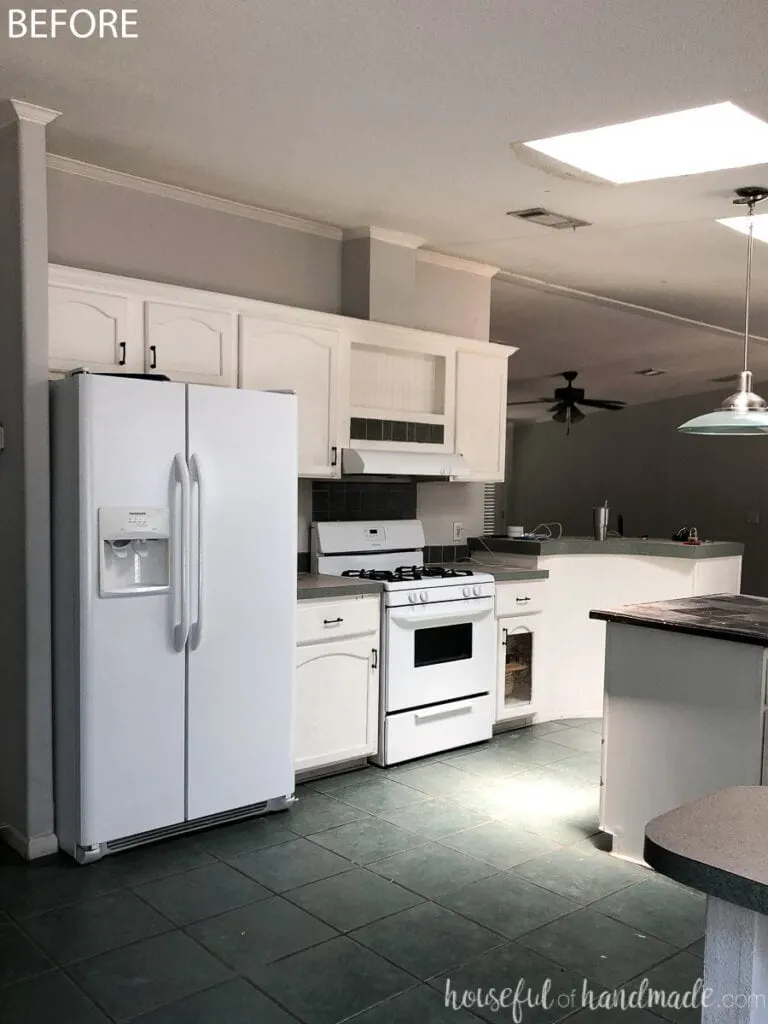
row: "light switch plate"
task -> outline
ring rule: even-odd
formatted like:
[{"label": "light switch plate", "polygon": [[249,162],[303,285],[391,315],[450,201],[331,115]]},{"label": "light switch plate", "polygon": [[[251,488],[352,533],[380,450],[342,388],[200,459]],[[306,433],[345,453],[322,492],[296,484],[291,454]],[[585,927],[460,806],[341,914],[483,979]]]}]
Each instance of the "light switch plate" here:
[{"label": "light switch plate", "polygon": [[459,543],[463,541],[465,537],[464,522],[457,521],[453,523],[453,539],[454,543]]}]

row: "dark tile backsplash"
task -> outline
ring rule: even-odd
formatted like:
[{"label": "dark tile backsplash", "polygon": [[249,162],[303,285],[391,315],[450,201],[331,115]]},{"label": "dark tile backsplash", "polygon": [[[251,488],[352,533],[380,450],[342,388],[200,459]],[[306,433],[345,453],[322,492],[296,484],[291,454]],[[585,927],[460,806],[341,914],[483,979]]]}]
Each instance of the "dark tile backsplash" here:
[{"label": "dark tile backsplash", "polygon": [[427,545],[425,548],[425,563],[429,564],[434,563],[451,563],[468,559],[469,557],[469,550],[467,545]]},{"label": "dark tile backsplash", "polygon": [[312,481],[312,520],[317,521],[411,519],[417,518],[417,486],[415,482],[374,482]]},{"label": "dark tile backsplash", "polygon": [[350,422],[350,435],[353,440],[368,440],[416,443],[443,444],[444,440],[444,427],[440,424],[430,424],[378,419],[353,417]]}]

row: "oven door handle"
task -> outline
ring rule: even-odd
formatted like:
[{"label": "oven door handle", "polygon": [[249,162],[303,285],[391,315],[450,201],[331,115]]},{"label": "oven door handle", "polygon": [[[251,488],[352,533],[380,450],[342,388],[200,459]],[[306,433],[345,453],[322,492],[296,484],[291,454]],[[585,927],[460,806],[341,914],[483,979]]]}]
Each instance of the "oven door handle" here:
[{"label": "oven door handle", "polygon": [[481,608],[466,608],[460,612],[448,608],[442,609],[434,605],[430,611],[425,608],[423,613],[414,615],[410,608],[404,608],[402,612],[398,609],[390,609],[389,620],[401,628],[416,630],[420,628],[445,626],[479,622],[493,616],[493,601]]}]

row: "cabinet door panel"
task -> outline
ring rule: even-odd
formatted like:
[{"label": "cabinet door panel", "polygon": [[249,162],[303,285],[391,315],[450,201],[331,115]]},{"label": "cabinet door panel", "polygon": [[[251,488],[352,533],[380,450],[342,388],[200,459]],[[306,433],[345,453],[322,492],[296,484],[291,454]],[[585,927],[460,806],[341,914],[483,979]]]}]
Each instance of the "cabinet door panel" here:
[{"label": "cabinet door panel", "polygon": [[143,360],[140,339],[140,325],[136,312],[136,302],[125,296],[53,285],[49,289],[49,368],[55,372],[65,372],[80,367],[85,367],[94,372],[115,371],[134,372],[142,370]]},{"label": "cabinet door panel", "polygon": [[377,642],[376,633],[355,641],[310,645],[297,650],[295,757],[296,771],[334,763],[374,753],[376,748],[376,717],[378,698],[372,652]]},{"label": "cabinet door panel", "polygon": [[267,390],[291,390],[297,394],[299,413],[299,475],[307,477],[332,477],[340,474],[339,440],[337,436],[338,408],[339,335],[337,331],[298,322],[293,323],[243,315],[241,319],[240,387]]},{"label": "cabinet door panel", "polygon": [[173,379],[186,382],[235,386],[235,372],[236,324],[234,314],[225,311],[152,302],[146,304],[146,357],[148,370],[166,374]]},{"label": "cabinet door panel", "polygon": [[457,355],[456,450],[467,461],[463,479],[491,482],[504,480],[505,461],[507,374],[507,360],[495,355],[460,350]]},{"label": "cabinet door panel", "polygon": [[535,686],[535,672],[537,648],[537,632],[538,616],[516,616],[498,619],[498,660],[496,721],[503,721],[531,714],[537,696]]}]

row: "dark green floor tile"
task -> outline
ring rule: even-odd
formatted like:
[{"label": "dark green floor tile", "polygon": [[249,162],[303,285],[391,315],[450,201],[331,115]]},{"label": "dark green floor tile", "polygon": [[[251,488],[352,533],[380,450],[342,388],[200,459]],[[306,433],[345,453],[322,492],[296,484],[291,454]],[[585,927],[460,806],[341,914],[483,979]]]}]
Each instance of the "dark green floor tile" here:
[{"label": "dark green floor tile", "polygon": [[613,894],[592,905],[593,909],[632,927],[662,939],[671,944],[681,948],[688,946],[702,937],[705,929],[706,898],[702,895],[664,882],[655,876]]},{"label": "dark green floor tile", "polygon": [[705,950],[705,938],[703,937],[690,945],[685,951],[689,953],[703,958]]},{"label": "dark green floor tile", "polygon": [[515,867],[514,871],[535,883],[582,904],[590,903],[648,877],[649,871],[583,845],[578,848],[568,847],[533,859]]},{"label": "dark green floor tile", "polygon": [[582,909],[521,937],[519,942],[554,961],[577,972],[598,984],[613,987],[622,984],[642,971],[647,970],[674,953],[674,948],[668,944],[588,909]]},{"label": "dark green floor tile", "polygon": [[438,905],[427,902],[369,925],[352,933],[352,938],[404,969],[425,979],[471,959],[505,942],[503,937]]},{"label": "dark green floor tile", "polygon": [[374,814],[401,809],[413,804],[417,804],[425,799],[424,794],[410,787],[402,785],[394,780],[384,778],[347,787],[335,794],[338,799],[359,809]]},{"label": "dark green floor tile", "polygon": [[291,891],[286,897],[302,908],[341,931],[348,931],[416,905],[422,898],[366,869],[360,868]]},{"label": "dark green floor tile", "polygon": [[479,923],[509,938],[514,938],[544,925],[578,909],[579,905],[509,872],[503,872],[438,898],[438,902]]},{"label": "dark green floor tile", "polygon": [[433,898],[463,887],[470,883],[495,873],[495,869],[489,865],[438,844],[431,844],[404,852],[371,865],[371,870],[427,898]]},{"label": "dark green floor tile", "polygon": [[576,727],[561,732],[551,737],[553,742],[576,751],[591,753],[600,753],[602,744],[601,733],[586,728]]},{"label": "dark green floor tile", "polygon": [[444,996],[435,990],[424,985],[419,985],[355,1017],[354,1024],[473,1024],[477,1024],[477,1018],[464,1011],[455,1011],[445,1006]]},{"label": "dark green floor tile", "polygon": [[105,870],[102,864],[93,864],[86,867],[76,864],[74,860],[62,854],[57,856],[30,863],[16,857],[0,865],[0,908],[4,910],[13,918],[20,918],[91,898],[116,889],[120,886]]},{"label": "dark green floor tile", "polygon": [[78,963],[68,969],[77,984],[115,1020],[122,1021],[228,980],[232,975],[223,964],[181,932],[167,934],[124,947]]},{"label": "dark green floor tile", "polygon": [[492,777],[478,778],[478,786],[474,791],[464,790],[450,794],[448,798],[464,807],[484,815],[493,820],[506,820],[515,809],[515,800],[519,791],[518,786],[514,779],[510,777],[505,778],[496,776]]},{"label": "dark green floor tile", "polygon": [[441,844],[459,852],[467,854],[503,870],[524,862],[534,857],[559,849],[558,845],[544,837],[538,836],[506,823],[495,821],[474,827],[440,840]]},{"label": "dark green floor tile", "polygon": [[52,968],[53,964],[19,929],[14,923],[0,924],[0,985],[4,985],[34,976]]},{"label": "dark green floor tile", "polygon": [[[581,991],[582,980],[577,974],[513,942],[432,980],[430,984],[453,1006],[468,1009],[479,1018],[493,1023],[551,1024],[564,1018],[581,1005],[577,1001]],[[505,989],[509,990],[503,1008],[495,1007],[489,1002],[491,989],[500,997]],[[543,1003],[541,998],[545,985],[549,985],[547,1001]],[[513,998],[520,985],[517,1006]],[[482,993],[482,1006],[477,1003],[478,993]]]},{"label": "dark green floor tile", "polygon": [[134,1024],[294,1024],[297,1020],[243,979],[239,978],[136,1018]]},{"label": "dark green floor tile", "polygon": [[182,926],[272,896],[272,891],[252,880],[233,868],[221,863],[216,863],[178,875],[148,883],[135,889],[140,897],[176,924]]},{"label": "dark green floor tile", "polygon": [[334,930],[281,897],[273,897],[189,926],[187,932],[210,951],[241,973],[260,965],[284,957],[331,938],[337,934]]},{"label": "dark green floor tile", "polygon": [[241,855],[229,862],[233,867],[275,892],[283,892],[350,869],[352,865],[349,860],[302,838],[298,838],[291,842]]},{"label": "dark green floor tile", "polygon": [[447,799],[429,798],[415,805],[390,812],[384,812],[379,815],[386,820],[409,831],[422,835],[427,838],[436,839],[453,834],[476,825],[480,825],[489,820],[486,816]]},{"label": "dark green floor tile", "polygon": [[567,1024],[663,1024],[663,1018],[657,1016],[644,1009],[635,1009],[629,1008],[622,1010],[615,1008],[601,1009],[596,1002],[592,1009],[588,1006],[581,1010],[573,1016],[567,1018]]},{"label": "dark green floor tile", "polygon": [[291,829],[300,835],[305,836],[336,826],[365,817],[366,812],[334,798],[320,793],[308,792],[306,796],[301,798],[291,807],[288,818]]},{"label": "dark green floor tile", "polygon": [[58,1021],[62,1024],[107,1024],[108,1019],[101,1010],[60,971],[52,971],[38,977],[5,987],[0,987],[0,1020],[5,1024],[51,1024]]},{"label": "dark green floor tile", "polygon": [[166,877],[209,864],[214,863],[214,858],[202,846],[197,837],[185,837],[168,840],[161,843],[148,845],[137,849],[119,853],[105,859],[104,868],[115,881],[124,886],[137,886],[146,882]]},{"label": "dark green floor tile", "polygon": [[296,834],[289,827],[290,817],[287,813],[271,814],[209,830],[200,834],[199,843],[217,856],[225,860],[240,854],[290,841],[296,838]]},{"label": "dark green floor tile", "polygon": [[415,834],[375,817],[369,817],[324,831],[312,837],[314,842],[356,863],[365,865],[419,845],[425,842],[424,837]]},{"label": "dark green floor tile", "polygon": [[511,748],[496,746],[490,746],[479,750],[470,750],[461,752],[446,760],[446,764],[479,778],[490,781],[513,777],[526,768],[526,761],[517,755]]},{"label": "dark green floor tile", "polygon": [[599,785],[601,778],[601,759],[599,754],[579,753],[558,762],[556,766],[557,770],[594,785]]},{"label": "dark green floor tile", "polygon": [[[688,1007],[674,1007],[675,994],[693,993],[697,982],[703,976],[703,964],[701,959],[686,952],[682,952],[638,976],[632,984],[626,987],[630,989],[641,982],[643,977],[648,978],[648,984],[654,995],[653,1013],[674,1024],[699,1024],[701,1017],[701,1005]],[[723,1021],[729,1020],[729,1016],[724,1016]]]},{"label": "dark green floor tile", "polygon": [[397,776],[397,781],[405,785],[431,796],[445,796],[453,793],[471,791],[477,788],[481,780],[475,775],[448,764],[433,763],[416,767],[411,767]]},{"label": "dark green floor tile", "polygon": [[412,986],[414,978],[346,937],[341,937],[251,973],[254,982],[306,1024],[335,1024]]},{"label": "dark green floor tile", "polygon": [[340,790],[352,786],[357,786],[364,782],[370,782],[384,778],[383,770],[372,766],[368,766],[352,771],[306,782],[307,787],[317,792],[330,794],[335,796]]},{"label": "dark green floor tile", "polygon": [[104,895],[95,899],[50,911],[23,921],[23,928],[48,955],[59,964],[66,964],[93,956],[170,930],[173,925],[131,892],[122,891]]}]

